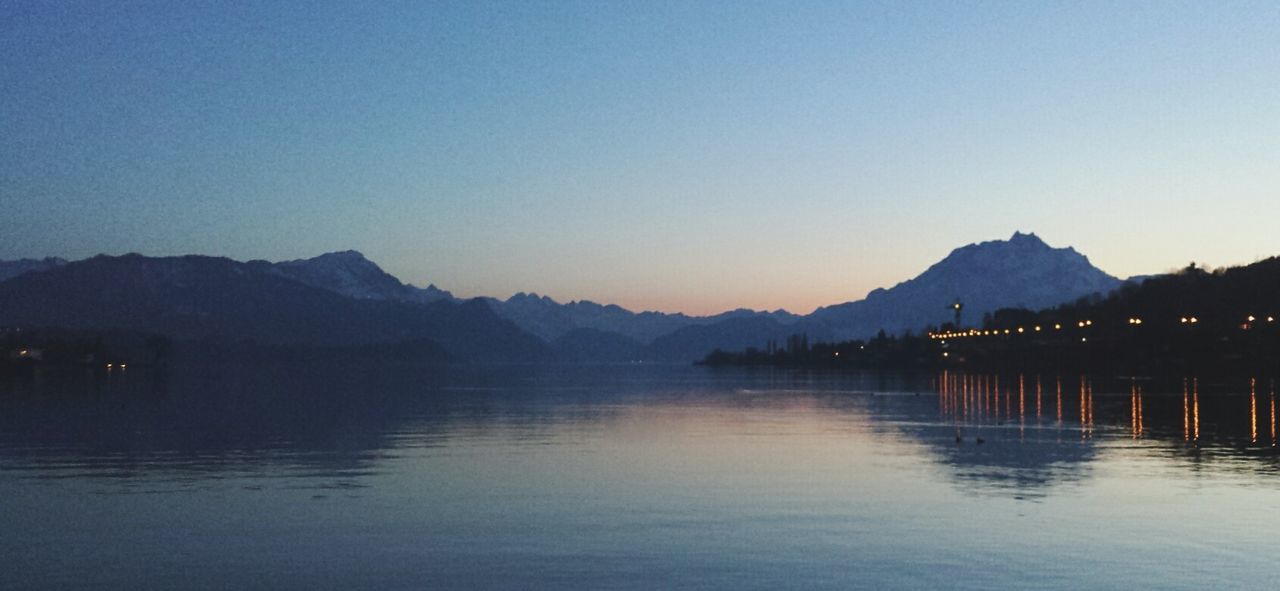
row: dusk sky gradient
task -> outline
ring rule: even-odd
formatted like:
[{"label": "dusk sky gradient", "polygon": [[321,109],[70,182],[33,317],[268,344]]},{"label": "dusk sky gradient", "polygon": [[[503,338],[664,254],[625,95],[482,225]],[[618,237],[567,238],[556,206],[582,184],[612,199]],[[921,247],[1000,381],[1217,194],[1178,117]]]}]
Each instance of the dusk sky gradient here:
[{"label": "dusk sky gradient", "polygon": [[1073,246],[1114,276],[1162,272],[1194,261],[1228,266],[1280,253],[1280,2],[857,3],[777,2],[371,2],[0,2],[0,258],[193,253],[278,260],[356,248],[401,279],[469,296],[534,291],[565,301],[584,298],[639,309],[709,313],[740,307],[811,311],[912,277],[959,245],[1033,231],[1055,246]]}]

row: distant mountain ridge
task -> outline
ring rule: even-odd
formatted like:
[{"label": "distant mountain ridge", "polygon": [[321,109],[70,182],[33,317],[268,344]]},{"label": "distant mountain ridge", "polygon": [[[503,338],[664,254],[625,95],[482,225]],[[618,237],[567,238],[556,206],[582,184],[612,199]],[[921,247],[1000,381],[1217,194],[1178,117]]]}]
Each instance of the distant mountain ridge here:
[{"label": "distant mountain ridge", "polygon": [[[712,324],[732,318],[761,316],[772,318],[784,324],[795,322],[799,317],[783,310],[764,312],[740,309],[705,317],[647,311],[637,313],[614,304],[599,304],[585,299],[563,303],[535,293],[518,292],[505,300],[489,297],[475,298],[484,302],[499,316],[511,321],[524,330],[550,343],[575,330],[584,329],[618,334],[644,344],[688,326]],[[430,285],[425,288],[418,288],[402,282],[356,251],[349,250],[324,254],[313,258],[270,263],[276,272],[307,284],[352,298],[427,303],[437,301],[460,301],[449,292]]]},{"label": "distant mountain ridge", "polygon": [[548,341],[553,341],[577,329],[588,329],[619,334],[644,344],[688,326],[707,325],[734,318],[753,317],[770,318],[782,324],[794,324],[800,317],[783,310],[768,312],[738,309],[711,316],[690,316],[680,313],[666,313],[647,311],[637,313],[613,304],[603,305],[587,300],[572,301],[562,304],[547,296],[520,292],[503,301],[493,298],[483,298],[499,315],[512,321],[526,330]]},{"label": "distant mountain ridge", "polygon": [[[867,338],[882,330],[891,333],[915,331],[953,321],[952,303],[963,303],[963,324],[979,324],[984,314],[1006,307],[1047,308],[1096,293],[1107,294],[1123,282],[1100,270],[1072,248],[1052,248],[1035,235],[1015,232],[1009,240],[994,240],[960,247],[913,279],[870,292],[865,299],[821,308],[808,315],[740,309],[711,316],[640,312],[584,300],[561,303],[549,297],[520,292],[505,300],[484,297],[463,301],[432,285],[422,289],[402,282],[359,253],[351,250],[277,263],[194,256],[179,257],[101,256],[71,263],[57,258],[0,262],[0,324],[37,321],[74,327],[124,325],[192,338],[247,338],[264,342],[333,343],[383,343],[430,337],[460,358],[483,356],[487,346],[500,353],[507,344],[485,342],[486,338],[510,338],[516,348],[494,357],[536,358],[551,351],[570,361],[694,361],[715,348],[740,350],[803,332],[813,342]],[[444,317],[468,318],[451,324],[441,322]]]},{"label": "distant mountain ridge", "polygon": [[[597,342],[614,357],[621,351],[634,349],[640,357],[652,360],[682,360],[685,352],[706,352],[714,348],[758,346],[792,333],[806,332],[813,341],[867,338],[882,330],[892,334],[918,330],[953,320],[952,303],[962,301],[964,322],[979,323],[983,315],[1004,307],[1046,308],[1096,293],[1107,294],[1124,282],[1094,267],[1085,256],[1069,247],[1054,249],[1033,233],[1016,232],[1007,240],[993,240],[959,247],[918,276],[890,288],[872,290],[865,299],[824,307],[802,317],[782,310],[767,312],[739,309],[711,316],[690,316],[678,313],[633,312],[619,306],[583,300],[561,303],[549,297],[522,291],[505,300],[488,297],[479,298],[499,315],[551,344],[567,338],[559,347],[574,350],[573,358],[581,358],[587,349],[581,342]],[[342,260],[347,266],[356,259],[364,269],[356,286],[311,279],[312,283],[351,296],[414,300],[422,297],[415,287],[405,286],[352,250],[278,265],[333,265],[328,259]],[[634,348],[596,333],[615,334],[635,342]]]},{"label": "distant mountain ridge", "polygon": [[[611,359],[623,357],[620,351],[639,351],[654,340],[689,326],[711,325],[729,319],[755,317],[769,318],[784,324],[795,322],[799,317],[782,310],[767,312],[739,309],[712,316],[701,317],[648,311],[636,313],[616,305],[606,305],[584,300],[561,303],[545,296],[521,292],[505,300],[483,297],[473,300],[520,328],[550,344],[558,344],[573,353],[567,356],[579,361],[591,348],[566,344],[592,338],[611,345],[598,349],[602,355]],[[228,259],[192,255],[185,257],[101,256],[86,260],[100,262],[117,258],[148,262],[156,269],[173,269],[174,261],[211,260],[226,261],[261,274],[275,276],[356,301],[428,304],[438,302],[460,303],[464,301],[433,285],[422,289],[402,282],[357,251],[349,250],[323,254],[315,257],[274,263],[260,260],[237,263]],[[25,273],[49,270],[67,265],[66,260],[50,258],[42,260],[0,261],[0,282]],[[563,337],[572,337],[562,343],[557,343]],[[270,335],[255,334],[256,339]]]}]

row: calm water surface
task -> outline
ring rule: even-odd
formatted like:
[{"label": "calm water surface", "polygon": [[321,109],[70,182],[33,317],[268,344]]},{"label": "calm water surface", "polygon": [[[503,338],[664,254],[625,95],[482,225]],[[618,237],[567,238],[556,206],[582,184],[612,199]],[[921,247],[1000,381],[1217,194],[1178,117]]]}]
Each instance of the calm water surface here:
[{"label": "calm water surface", "polygon": [[400,368],[188,368],[98,376],[48,375],[0,380],[0,588],[393,588],[418,589],[1135,588],[1273,588],[1280,575],[1280,485],[1274,387],[1246,376],[1217,382],[1044,376],[845,374],[681,368],[560,368],[438,372]]}]

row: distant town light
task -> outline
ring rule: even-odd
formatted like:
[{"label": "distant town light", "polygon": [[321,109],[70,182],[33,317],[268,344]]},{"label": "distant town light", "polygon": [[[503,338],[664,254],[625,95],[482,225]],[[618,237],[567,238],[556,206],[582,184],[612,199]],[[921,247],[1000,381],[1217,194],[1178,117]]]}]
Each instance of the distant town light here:
[{"label": "distant town light", "polygon": [[1017,330],[1018,333],[1024,333],[1024,328],[1022,327],[1018,327]]},{"label": "distant town light", "polygon": [[1087,337],[1081,337],[1081,342],[1087,342]]},{"label": "distant town light", "polygon": [[1055,323],[1054,328],[1056,330],[1060,330],[1061,328],[1061,324]]},{"label": "distant town light", "polygon": [[1010,330],[1009,329],[1005,329],[1003,333],[1007,335],[1010,334]]},{"label": "distant town light", "polygon": [[1252,315],[1251,315],[1247,317],[1247,321],[1249,322],[1253,322],[1255,321],[1255,317]]},{"label": "distant town light", "polygon": [[1041,330],[1041,326],[1038,326],[1038,325],[1034,327],[1034,329],[1036,332],[1040,332]]},{"label": "distant town light", "polygon": [[1268,316],[1266,320],[1268,321],[1266,322],[1274,322],[1274,317],[1272,316]]},{"label": "distant town light", "polygon": [[1186,323],[1188,322],[1188,318],[1184,317],[1180,318],[1180,320],[1181,323]]},{"label": "distant town light", "polygon": [[1189,322],[1194,324],[1198,322],[1198,319],[1194,316],[1189,318]]},{"label": "distant town light", "polygon": [[1090,320],[1086,320],[1085,323],[1087,326],[1091,326],[1092,325],[1092,321]]},{"label": "distant town light", "polygon": [[21,350],[19,354],[21,356],[27,356],[29,353],[29,351],[24,349],[25,350]]},{"label": "distant town light", "polygon": [[949,357],[949,352],[943,352],[942,355],[944,357]]},{"label": "distant town light", "polygon": [[1078,324],[1078,327],[1082,328],[1085,326],[1085,322],[1084,321],[1080,321],[1076,324]]}]

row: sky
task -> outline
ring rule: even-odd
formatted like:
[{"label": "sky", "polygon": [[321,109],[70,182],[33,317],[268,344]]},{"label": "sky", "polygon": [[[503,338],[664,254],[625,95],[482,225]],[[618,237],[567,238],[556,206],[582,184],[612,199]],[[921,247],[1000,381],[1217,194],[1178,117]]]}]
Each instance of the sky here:
[{"label": "sky", "polygon": [[586,299],[640,309],[709,313],[741,307],[806,312],[909,279],[963,244],[1034,231],[1053,246],[1072,246],[1116,276],[1163,272],[1196,261],[1215,267],[1280,255],[1280,5],[1272,2],[465,2],[0,2],[0,259],[104,254],[203,254],[278,261],[355,248],[406,282],[437,285],[463,296],[538,292],[562,301]]}]

